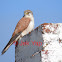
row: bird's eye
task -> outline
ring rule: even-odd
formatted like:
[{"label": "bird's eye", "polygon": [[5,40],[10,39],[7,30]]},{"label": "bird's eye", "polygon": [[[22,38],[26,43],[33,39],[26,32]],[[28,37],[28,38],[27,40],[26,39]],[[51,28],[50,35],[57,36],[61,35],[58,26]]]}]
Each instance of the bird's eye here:
[{"label": "bird's eye", "polygon": [[30,13],[28,12],[24,13],[27,15]]}]

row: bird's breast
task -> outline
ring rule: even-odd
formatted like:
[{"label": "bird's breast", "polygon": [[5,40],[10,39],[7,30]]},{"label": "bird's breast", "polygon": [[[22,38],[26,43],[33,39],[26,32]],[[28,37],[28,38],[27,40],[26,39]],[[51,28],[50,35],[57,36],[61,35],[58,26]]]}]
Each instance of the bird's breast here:
[{"label": "bird's breast", "polygon": [[33,30],[34,28],[34,20],[35,19],[31,20],[27,28],[21,33],[22,35],[23,36],[27,34]]}]

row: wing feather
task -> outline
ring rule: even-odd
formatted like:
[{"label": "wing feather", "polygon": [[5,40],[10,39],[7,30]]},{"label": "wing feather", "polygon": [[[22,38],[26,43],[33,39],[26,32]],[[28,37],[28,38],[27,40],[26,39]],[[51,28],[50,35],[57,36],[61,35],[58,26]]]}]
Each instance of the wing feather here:
[{"label": "wing feather", "polygon": [[22,17],[24,18],[21,18],[19,22],[17,24],[13,34],[12,37],[16,35],[17,33],[22,32],[27,28],[31,20],[32,19],[28,18]]}]

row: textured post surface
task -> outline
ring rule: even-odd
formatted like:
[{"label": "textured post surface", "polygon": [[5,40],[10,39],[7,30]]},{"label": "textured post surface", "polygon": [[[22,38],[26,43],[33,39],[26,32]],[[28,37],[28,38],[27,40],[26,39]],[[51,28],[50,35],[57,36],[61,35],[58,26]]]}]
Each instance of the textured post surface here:
[{"label": "textured post surface", "polygon": [[[19,41],[17,47],[15,49],[15,61],[18,62],[62,62],[62,23],[57,23],[55,24],[51,23],[45,23],[41,25],[33,31],[27,35],[25,36],[20,40]],[[29,42],[29,46],[28,44],[24,46],[19,45],[21,44],[21,41],[26,42],[26,41]],[[31,56],[37,52],[38,52],[41,51],[41,56],[40,54],[40,53],[39,53],[34,56]],[[33,41],[37,42],[39,43],[36,43],[34,46],[32,42],[32,41],[35,42]],[[43,45],[40,44],[41,42],[42,44]]]},{"label": "textured post surface", "polygon": [[44,50],[43,49],[41,54],[42,56],[42,62],[62,62],[62,23],[52,24],[54,23],[46,23],[42,25],[44,26],[42,28],[43,32],[43,36],[42,34],[43,38],[43,42],[44,42],[43,46]]},{"label": "textured post surface", "polygon": [[[41,62],[41,57],[40,56],[42,55],[40,53],[35,55],[35,56],[31,56],[37,52],[41,51],[42,48],[42,45],[41,44],[39,44],[39,41],[40,43],[43,43],[43,39],[42,39],[42,32],[41,33],[42,29],[41,29],[41,26],[39,26],[38,28],[31,32],[31,33],[23,37],[21,40],[19,40],[18,46],[16,47],[16,49],[15,49],[15,60],[16,60],[16,62]],[[21,44],[21,41],[26,42],[26,41],[29,42],[29,45],[21,46],[19,44]],[[36,44],[33,45],[33,43],[32,42],[37,42]],[[41,45],[41,46],[40,46]]]}]

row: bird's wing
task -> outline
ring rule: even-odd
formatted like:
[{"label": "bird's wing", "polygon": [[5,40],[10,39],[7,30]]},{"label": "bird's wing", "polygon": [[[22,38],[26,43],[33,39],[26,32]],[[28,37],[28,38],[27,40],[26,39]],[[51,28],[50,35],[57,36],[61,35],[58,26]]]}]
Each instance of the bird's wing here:
[{"label": "bird's wing", "polygon": [[8,49],[14,42],[13,42],[20,34],[22,32],[27,28],[31,20],[32,19],[28,18],[22,17],[24,18],[21,18],[19,22],[17,24],[13,34],[12,37],[8,43],[5,47],[2,52],[3,55]]},{"label": "bird's wing", "polygon": [[20,33],[18,32],[23,32],[28,26],[31,20],[32,19],[28,18],[23,17],[17,24],[13,34],[12,37],[16,35],[14,34]]}]

